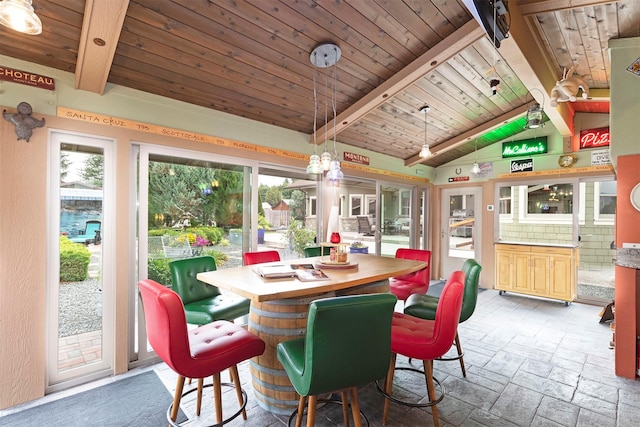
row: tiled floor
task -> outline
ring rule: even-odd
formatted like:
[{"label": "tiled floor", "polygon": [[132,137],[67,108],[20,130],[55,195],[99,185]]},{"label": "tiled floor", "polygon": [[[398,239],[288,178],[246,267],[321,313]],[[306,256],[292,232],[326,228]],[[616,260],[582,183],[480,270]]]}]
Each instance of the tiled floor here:
[{"label": "tiled floor", "polygon": [[[465,354],[468,377],[463,379],[458,362],[435,362],[435,376],[445,385],[447,394],[438,407],[442,426],[609,426],[628,427],[640,425],[640,382],[616,377],[613,372],[614,352],[608,347],[612,336],[608,325],[599,324],[600,307],[574,303],[566,307],[563,303],[508,294],[500,296],[497,291],[485,290],[480,293],[477,307],[473,316],[458,328]],[[236,419],[228,426],[285,426],[288,417],[274,415],[258,406],[251,390],[251,381],[247,363],[243,363],[240,374],[249,397],[248,420]],[[388,426],[433,426],[430,409],[408,408],[392,403]],[[373,384],[359,390],[361,406],[372,426],[380,426],[383,400]],[[396,375],[394,393],[415,396],[417,400],[426,393],[420,377],[404,370]],[[338,405],[328,405],[318,411],[317,426],[343,425],[341,409]],[[170,391],[175,386],[175,374],[163,364],[155,367]],[[207,413],[212,407],[211,394],[206,394],[201,420],[189,421],[189,426],[207,425]],[[192,400],[183,405],[183,410],[192,419],[194,406]],[[234,395],[225,394],[225,406],[235,403]],[[230,407],[224,414],[233,413]],[[399,358],[403,364],[407,359]]]}]

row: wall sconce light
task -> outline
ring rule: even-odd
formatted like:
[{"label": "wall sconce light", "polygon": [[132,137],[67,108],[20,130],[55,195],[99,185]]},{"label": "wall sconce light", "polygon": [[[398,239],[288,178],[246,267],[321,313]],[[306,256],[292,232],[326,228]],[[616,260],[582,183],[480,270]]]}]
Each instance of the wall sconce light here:
[{"label": "wall sconce light", "polygon": [[42,24],[40,19],[36,14],[32,5],[32,0],[4,0],[0,2],[0,24],[19,32],[26,34],[33,35],[41,34],[42,30]]},{"label": "wall sconce light", "polygon": [[[529,107],[527,111],[525,129],[535,129],[543,127],[544,125],[543,119],[544,113],[543,107],[534,98],[532,103]],[[545,101],[545,97],[543,92],[537,89],[531,89],[536,90],[542,95],[543,105]],[[529,90],[529,95],[533,96]]]},{"label": "wall sconce light", "polygon": [[481,171],[481,170],[477,161],[477,140],[476,138],[474,142],[475,160],[471,169],[471,173],[475,175],[479,174]]},{"label": "wall sconce light", "polygon": [[45,118],[39,120],[31,116],[32,112],[32,106],[26,102],[20,102],[17,107],[17,112],[10,114],[5,110],[3,110],[3,118],[9,122],[14,124],[16,135],[18,136],[17,140],[25,139],[28,142],[33,133],[33,129],[37,127],[43,127],[45,123]]},{"label": "wall sconce light", "polygon": [[431,156],[432,154],[430,150],[430,148],[427,142],[427,114],[430,109],[430,107],[425,105],[426,106],[421,107],[419,111],[425,115],[424,124],[425,129],[424,136],[424,141],[420,152],[419,155],[420,158],[427,158]]}]

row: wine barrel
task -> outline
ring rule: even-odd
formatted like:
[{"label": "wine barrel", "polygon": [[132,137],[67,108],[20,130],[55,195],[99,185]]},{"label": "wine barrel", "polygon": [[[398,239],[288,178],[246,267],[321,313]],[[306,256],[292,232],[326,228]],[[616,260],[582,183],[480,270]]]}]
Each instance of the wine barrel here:
[{"label": "wine barrel", "polygon": [[248,329],[265,341],[266,347],[263,355],[252,358],[250,365],[255,396],[259,405],[263,408],[273,413],[283,415],[289,415],[297,408],[299,397],[282,366],[277,359],[276,350],[277,343],[305,336],[308,311],[311,302],[318,299],[346,295],[353,295],[375,293],[389,293],[388,279],[338,291],[302,298],[285,299],[262,302],[252,301],[249,316]]},{"label": "wine barrel", "polygon": [[254,357],[250,363],[250,370],[252,375],[254,392],[259,405],[272,413],[284,415],[290,415],[297,407],[299,398],[286,373],[277,358],[276,351],[277,343],[305,336],[308,311],[310,303],[317,299],[335,297],[335,293],[331,292],[303,298],[287,299],[259,302],[252,301],[249,316],[248,329],[266,342],[265,352],[260,356]]}]

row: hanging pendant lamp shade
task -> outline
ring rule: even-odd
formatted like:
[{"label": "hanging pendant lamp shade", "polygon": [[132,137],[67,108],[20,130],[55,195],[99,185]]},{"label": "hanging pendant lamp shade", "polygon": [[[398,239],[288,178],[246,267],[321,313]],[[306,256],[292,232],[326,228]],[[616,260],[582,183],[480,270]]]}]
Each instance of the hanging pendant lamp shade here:
[{"label": "hanging pendant lamp shade", "polygon": [[329,82],[331,79],[331,107],[333,115],[333,125],[334,129],[333,144],[334,151],[333,154],[327,149],[329,140],[325,138],[324,151],[319,157],[315,152],[314,146],[314,156],[311,156],[307,172],[312,173],[317,172],[309,172],[319,170],[319,173],[326,172],[327,179],[334,181],[338,181],[344,177],[340,167],[340,163],[337,158],[336,139],[336,97],[337,69],[336,65],[341,56],[341,50],[337,45],[330,43],[326,43],[318,46],[313,50],[310,56],[310,60],[314,67],[314,145],[316,145],[317,103],[316,73],[317,68],[329,68],[333,67],[330,80],[328,72],[326,75],[325,94],[325,125],[329,124],[329,118],[327,113],[329,104]]},{"label": "hanging pendant lamp shade", "polygon": [[534,99],[531,91],[535,90],[540,92],[544,104],[545,99],[544,92],[534,88],[529,91],[529,95],[533,97],[532,103],[528,108],[526,118],[525,129],[536,129],[544,126],[543,116],[544,116],[543,106]]},{"label": "hanging pendant lamp shade", "polygon": [[540,105],[536,102],[531,105],[528,109],[526,119],[526,129],[535,129],[543,126],[542,117],[543,119],[543,111]]},{"label": "hanging pendant lamp shade", "polygon": [[33,8],[31,0],[2,0],[0,3],[0,24],[19,32],[26,34],[33,35],[41,34],[42,30],[42,24],[40,19],[36,14]]},{"label": "hanging pendant lamp shade", "polygon": [[427,106],[422,106],[419,111],[425,115],[424,123],[425,127],[424,138],[424,142],[420,152],[419,155],[420,158],[427,158],[431,156],[432,154],[430,150],[429,144],[427,142],[427,114],[431,107]]},{"label": "hanging pendant lamp shade", "polygon": [[475,161],[474,162],[471,169],[471,173],[474,174],[479,174],[481,171],[480,167],[477,160],[477,138],[474,142]]}]

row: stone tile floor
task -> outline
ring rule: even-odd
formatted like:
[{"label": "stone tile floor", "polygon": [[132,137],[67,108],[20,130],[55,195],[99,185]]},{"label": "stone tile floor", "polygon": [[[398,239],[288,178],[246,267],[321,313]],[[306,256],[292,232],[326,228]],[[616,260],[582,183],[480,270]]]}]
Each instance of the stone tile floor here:
[{"label": "stone tile floor", "polygon": [[[438,407],[442,426],[606,426],[628,427],[640,425],[640,382],[616,377],[614,373],[614,351],[608,347],[612,336],[609,325],[598,324],[601,307],[575,303],[566,306],[560,302],[507,294],[501,296],[494,290],[480,291],[478,306],[473,316],[458,328],[465,356],[468,377],[463,379],[458,362],[435,362],[435,375],[445,386],[447,394]],[[228,426],[285,426],[289,416],[275,415],[259,407],[252,392],[248,363],[240,365],[240,375],[249,397],[247,422],[239,418],[232,421]],[[388,426],[433,426],[430,409],[408,408],[392,403]],[[383,398],[372,384],[359,389],[360,404],[371,426],[381,426]],[[403,370],[396,374],[393,394],[414,396],[417,401],[426,394],[421,376]],[[187,400],[181,407],[189,417],[188,426],[211,425],[212,396],[207,388],[201,417],[195,420],[193,399]],[[318,410],[317,426],[343,425],[340,405],[328,405]],[[171,393],[175,384],[175,373],[161,364],[154,367]],[[234,413],[235,395],[225,393],[225,414]],[[407,359],[399,357],[399,363],[408,364]],[[227,381],[227,375],[223,373],[223,381]]]}]

